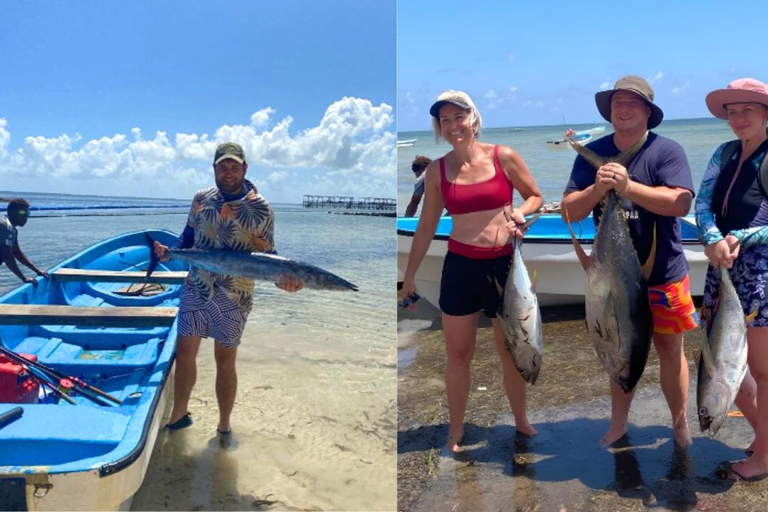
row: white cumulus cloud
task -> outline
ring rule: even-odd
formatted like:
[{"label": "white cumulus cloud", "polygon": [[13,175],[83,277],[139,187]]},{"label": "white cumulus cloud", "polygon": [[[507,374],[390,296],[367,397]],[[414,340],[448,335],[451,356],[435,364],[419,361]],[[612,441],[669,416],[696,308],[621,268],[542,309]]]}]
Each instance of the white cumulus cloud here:
[{"label": "white cumulus cloud", "polygon": [[[263,108],[250,115],[248,124],[218,126],[213,133],[177,133],[171,136],[160,130],[151,138],[145,138],[140,127],[134,127],[129,134],[115,134],[84,141],[79,134],[63,134],[57,137],[25,136],[20,147],[11,150],[10,144],[12,129],[5,118],[0,117],[0,180],[4,181],[15,176],[48,184],[51,192],[59,179],[73,186],[73,182],[89,183],[107,180],[99,190],[83,190],[82,193],[108,194],[118,182],[127,190],[146,190],[148,195],[188,197],[201,187],[213,183],[211,172],[212,157],[218,143],[232,140],[243,146],[249,164],[248,177],[268,190],[271,184],[277,184],[289,177],[288,168],[295,171],[296,182],[281,200],[298,201],[304,193],[334,194],[343,191],[385,196],[394,194],[396,181],[396,154],[392,107],[386,104],[375,105],[366,99],[345,97],[328,106],[323,117],[316,125],[300,131],[291,130],[294,120],[289,114],[279,119],[272,107]],[[315,190],[316,185],[324,186],[322,191]]]}]

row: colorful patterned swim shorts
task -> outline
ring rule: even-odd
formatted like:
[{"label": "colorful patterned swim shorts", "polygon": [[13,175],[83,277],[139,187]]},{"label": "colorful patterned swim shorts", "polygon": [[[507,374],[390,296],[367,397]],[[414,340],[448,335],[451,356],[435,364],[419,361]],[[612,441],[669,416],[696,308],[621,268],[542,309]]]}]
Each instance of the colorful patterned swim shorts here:
[{"label": "colorful patterned swim shorts", "polygon": [[239,345],[246,324],[247,316],[240,311],[236,303],[222,292],[218,287],[214,285],[214,293],[211,299],[207,301],[187,285],[182,288],[178,317],[178,334],[186,336],[212,337],[224,346],[229,348],[233,348]]},{"label": "colorful patterned swim shorts", "polygon": [[[741,302],[745,316],[758,312],[748,327],[768,327],[768,293],[766,289],[768,285],[768,246],[761,245],[742,250],[729,271],[730,276]],[[719,297],[720,281],[720,271],[711,265],[708,269],[705,284],[703,306],[714,315]]]},{"label": "colorful patterned swim shorts", "polygon": [[648,291],[654,327],[653,333],[668,334],[683,333],[694,329],[699,322],[694,303],[690,291],[689,275],[677,282],[649,287]]}]

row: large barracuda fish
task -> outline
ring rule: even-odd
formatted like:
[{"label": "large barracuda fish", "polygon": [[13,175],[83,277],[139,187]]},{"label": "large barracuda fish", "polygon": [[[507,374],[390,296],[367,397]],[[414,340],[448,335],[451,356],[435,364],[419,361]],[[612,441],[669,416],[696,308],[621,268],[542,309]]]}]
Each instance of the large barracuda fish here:
[{"label": "large barracuda fish", "polygon": [[756,312],[745,319],[741,303],[727,270],[721,266],[720,273],[721,280],[717,307],[712,319],[709,312],[702,311],[707,323],[706,340],[702,345],[698,359],[697,402],[699,423],[702,431],[709,430],[709,436],[713,438],[722,425],[735,398],[747,370],[747,322],[754,318]]},{"label": "large barracuda fish", "polygon": [[[588,256],[578,242],[571,226],[566,208],[564,211],[577,255],[587,274],[585,301],[586,323],[596,353],[609,376],[628,394],[632,391],[641,377],[649,355],[652,332],[652,319],[646,283],[652,270],[655,257],[655,231],[650,257],[642,267],[632,242],[625,214],[614,191],[610,189],[604,201],[602,213],[594,240],[593,252]],[[639,142],[610,160],[598,155],[588,148],[574,143],[570,145],[597,169],[609,161],[617,162],[625,166],[642,147],[646,140],[644,136]]]},{"label": "large barracuda fish", "polygon": [[[529,384],[535,384],[541,365],[543,353],[542,336],[542,322],[536,294],[521,254],[522,239],[516,238],[514,242],[514,253],[511,266],[503,292],[503,301],[498,315],[500,327],[505,337],[505,343],[520,374]],[[527,229],[540,215],[536,215],[523,226],[523,230]],[[501,288],[497,281],[497,288]]]},{"label": "large barracuda fish", "polygon": [[[352,283],[332,273],[313,265],[293,260],[273,254],[243,251],[186,249],[176,250],[170,248],[166,253],[166,257],[186,262],[192,266],[220,274],[247,277],[252,279],[278,283],[282,275],[291,275],[303,281],[305,287],[314,289],[338,291],[358,291],[358,287]],[[147,235],[150,250],[151,260],[147,273],[147,277],[153,272],[159,261],[154,252],[154,241]]]}]

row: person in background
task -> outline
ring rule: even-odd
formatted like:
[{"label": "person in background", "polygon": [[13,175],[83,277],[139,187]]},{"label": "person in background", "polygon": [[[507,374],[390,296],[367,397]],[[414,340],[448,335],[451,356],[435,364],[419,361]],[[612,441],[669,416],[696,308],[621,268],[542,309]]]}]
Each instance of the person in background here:
[{"label": "person in background", "polygon": [[30,212],[30,205],[25,199],[18,198],[9,200],[6,216],[0,217],[0,265],[5,264],[22,282],[37,285],[37,279],[30,277],[26,277],[19,267],[18,263],[23,264],[38,275],[46,278],[50,275],[46,272],[42,271],[30,261],[20,248],[18,241],[18,232],[17,227],[24,227],[28,220]]},{"label": "person in background", "polygon": [[431,159],[425,156],[417,155],[412,162],[411,168],[416,178],[413,194],[410,202],[406,208],[405,213],[405,217],[414,217],[425,191],[425,172],[428,166],[432,161]]}]

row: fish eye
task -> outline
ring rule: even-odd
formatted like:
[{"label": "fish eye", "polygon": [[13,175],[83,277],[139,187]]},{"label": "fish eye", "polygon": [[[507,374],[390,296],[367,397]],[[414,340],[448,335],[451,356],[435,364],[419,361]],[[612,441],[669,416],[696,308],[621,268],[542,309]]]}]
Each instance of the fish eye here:
[{"label": "fish eye", "polygon": [[699,415],[702,416],[706,416],[708,413],[708,409],[705,407],[703,407],[699,409]]}]

